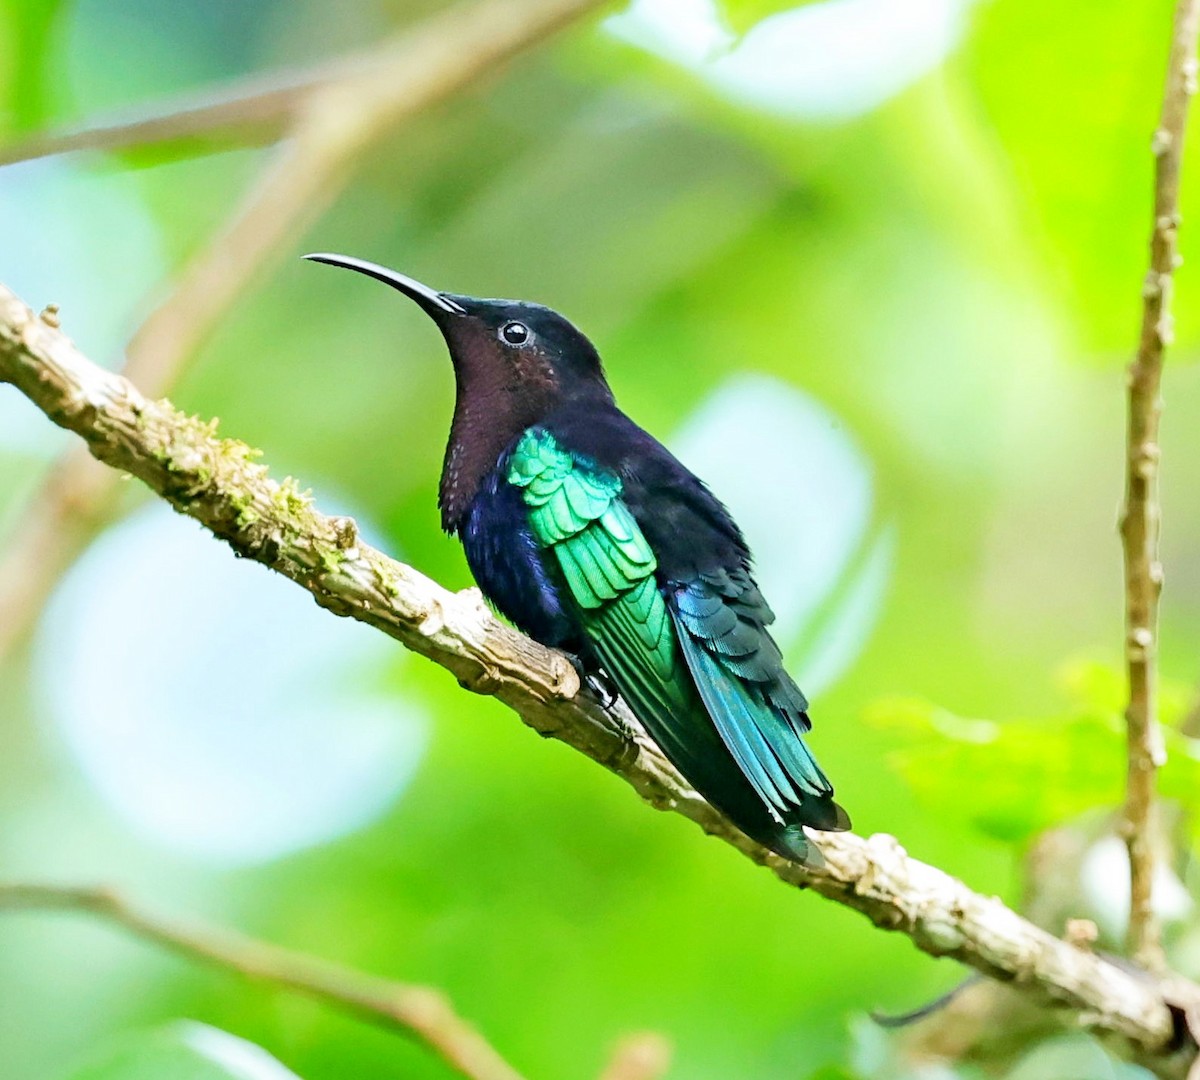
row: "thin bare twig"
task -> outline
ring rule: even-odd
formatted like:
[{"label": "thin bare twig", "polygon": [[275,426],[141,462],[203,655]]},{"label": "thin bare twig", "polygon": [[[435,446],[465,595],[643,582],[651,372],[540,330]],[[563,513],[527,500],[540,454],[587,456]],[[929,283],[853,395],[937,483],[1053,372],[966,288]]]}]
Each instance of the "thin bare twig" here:
[{"label": "thin bare twig", "polygon": [[654,1032],[644,1032],[631,1035],[620,1041],[614,1050],[613,1055],[599,1080],[660,1080],[670,1067],[672,1055],[672,1044],[661,1034]]},{"label": "thin bare twig", "polygon": [[[602,6],[605,0],[485,0],[477,5],[449,9],[385,45],[296,78],[295,83],[217,107],[256,119],[280,110],[294,116],[289,137],[227,224],[183,271],[166,299],[151,313],[130,341],[125,374],[152,396],[168,394],[186,364],[226,312],[246,296],[272,260],[334,200],[374,145],[405,121],[444,100],[583,15]],[[85,451],[75,449],[57,464],[33,499],[0,560],[0,659],[25,635],[58,580],[107,519],[118,486],[112,474],[97,469]]]},{"label": "thin bare twig", "polygon": [[340,77],[346,62],[336,62],[305,70],[244,78],[207,87],[203,91],[156,102],[152,108],[95,122],[44,132],[0,147],[0,167],[44,157],[82,151],[108,151],[170,143],[204,136],[276,139],[296,117],[297,110],[317,85]]},{"label": "thin bare twig", "polygon": [[437,989],[384,979],[226,931],[179,925],[141,910],[108,889],[26,883],[0,884],[0,910],[61,911],[85,913],[118,926],[138,937],[205,964],[237,973],[249,979],[303,994],[387,1028],[398,1030],[425,1044],[445,1062],[468,1080],[523,1080],[520,1074],[510,1066],[476,1029],[456,1013],[446,996]]},{"label": "thin bare twig", "polygon": [[369,74],[392,60],[400,38],[312,66],[241,77],[207,86],[201,90],[172,96],[110,118],[42,133],[0,147],[0,167],[49,156],[85,151],[108,151],[144,147],[204,137],[277,140],[299,119],[314,91],[321,87]]},{"label": "thin bare twig", "polygon": [[1177,4],[1161,118],[1152,144],[1155,157],[1154,221],[1151,239],[1150,268],[1143,289],[1144,310],[1138,351],[1129,371],[1126,489],[1120,528],[1124,549],[1126,611],[1126,650],[1130,695],[1126,714],[1128,738],[1128,771],[1124,831],[1130,859],[1131,895],[1128,944],[1131,955],[1146,967],[1159,968],[1164,964],[1158,921],[1153,910],[1154,847],[1151,832],[1156,772],[1166,757],[1158,718],[1157,667],[1158,602],[1163,578],[1159,554],[1160,507],[1158,494],[1160,387],[1163,353],[1172,338],[1171,298],[1177,253],[1179,179],[1188,106],[1197,81],[1197,35],[1200,28],[1200,0],[1182,0]]},{"label": "thin bare twig", "polygon": [[[315,92],[330,86],[388,74],[389,67],[395,77],[397,53],[407,52],[408,34],[403,33],[391,42],[307,67],[254,74],[207,86],[199,91],[175,95],[123,113],[38,134],[0,147],[0,167],[44,157],[84,151],[107,151],[145,147],[206,137],[275,141],[301,120]],[[459,22],[464,13],[455,10],[446,23]]]},{"label": "thin bare twig", "polygon": [[245,556],[261,562],[304,587],[326,609],[366,622],[451,671],[465,688],[497,697],[542,735],[558,738],[625,779],[650,805],[679,812],[793,886],[810,890],[861,912],[882,928],[900,931],[930,955],[952,957],[1017,987],[1035,1003],[1063,1007],[1085,1029],[1120,1039],[1156,1076],[1177,1080],[1197,1054],[1194,1042],[1177,1042],[1176,1018],[1188,1003],[1200,1000],[1200,988],[1179,979],[1156,980],[1061,941],[1023,919],[996,898],[977,894],[943,871],[912,859],[890,835],[818,834],[826,865],[821,872],[781,859],[747,837],[691,790],[620,703],[608,710],[580,690],[580,681],[569,660],[496,621],[475,589],[456,595],[362,542],[352,521],[322,515],[290,480],[276,483],[245,444],[217,438],[214,424],[187,417],[166,402],[146,400],[126,379],[90,363],[57,328],[39,319],[9,291],[0,285],[0,381],[10,381],[58,424],[81,435],[97,458],[135,476]]}]

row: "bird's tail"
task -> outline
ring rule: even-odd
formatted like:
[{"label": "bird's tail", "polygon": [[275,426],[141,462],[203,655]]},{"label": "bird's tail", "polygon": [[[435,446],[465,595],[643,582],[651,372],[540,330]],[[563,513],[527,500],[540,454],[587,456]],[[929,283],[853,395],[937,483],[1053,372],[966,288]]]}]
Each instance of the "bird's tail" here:
[{"label": "bird's tail", "polygon": [[824,868],[825,861],[818,847],[810,841],[800,824],[779,825],[776,832],[762,839],[764,843],[779,855],[814,869]]},{"label": "bird's tail", "polygon": [[[793,823],[789,824],[775,824],[771,832],[754,837],[776,853],[786,858],[800,863],[811,869],[823,869],[826,864],[820,849],[807,834],[804,825]],[[821,827],[821,831],[844,831],[849,828],[849,819],[844,810],[831,800],[830,807],[836,816],[835,823],[828,827]]]}]

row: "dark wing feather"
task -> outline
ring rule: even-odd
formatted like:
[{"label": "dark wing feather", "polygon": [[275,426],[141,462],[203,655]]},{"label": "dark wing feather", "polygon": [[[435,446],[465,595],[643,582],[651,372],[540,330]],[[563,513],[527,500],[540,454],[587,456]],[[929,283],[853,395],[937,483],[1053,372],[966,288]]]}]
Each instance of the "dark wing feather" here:
[{"label": "dark wing feather", "polygon": [[577,458],[544,429],[531,429],[519,442],[509,462],[507,480],[522,491],[532,531],[560,575],[594,654],[657,744],[696,788],[749,833],[788,857],[803,859],[810,855],[800,824],[829,828],[846,827],[845,817],[832,801],[832,790],[799,737],[807,723],[805,699],[783,671],[780,656],[764,627],[773,617],[746,573],[720,571],[668,589],[670,605],[658,580],[656,555],[621,496],[622,482],[615,474]]},{"label": "dark wing feather", "polygon": [[774,618],[746,570],[740,569],[715,576],[707,574],[675,587],[669,598],[682,652],[704,704],[728,750],[765,803],[782,821],[795,817],[819,829],[848,828],[848,818],[832,800],[833,789],[801,737],[810,728],[805,697],[786,672],[778,648],[766,629]]}]

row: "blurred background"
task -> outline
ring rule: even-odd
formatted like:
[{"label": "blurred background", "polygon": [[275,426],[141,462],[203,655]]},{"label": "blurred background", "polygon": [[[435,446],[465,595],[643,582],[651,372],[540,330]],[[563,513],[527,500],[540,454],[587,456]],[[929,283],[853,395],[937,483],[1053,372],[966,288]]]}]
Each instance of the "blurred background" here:
[{"label": "blurred background", "polygon": [[[1106,834],[1123,785],[1122,587],[1116,521],[1123,471],[1123,371],[1136,339],[1150,218],[1151,153],[1173,5],[982,0],[640,0],[594,8],[568,27],[374,138],[262,257],[229,246],[223,271],[246,278],[154,389],[261,450],[276,475],[294,474],[326,510],[354,515],[370,540],[454,589],[471,582],[458,545],[439,533],[435,493],[454,385],[442,342],[420,311],[379,285],[299,261],[313,248],[369,257],[452,292],[535,299],[565,312],[595,339],[621,405],[708,480],[748,531],[792,670],[813,701],[814,745],[860,832],[893,832],[911,853],[1037,914],[1057,933],[1067,913],[1095,918],[1107,942],[1120,941],[1128,892],[1123,849]],[[1025,1035],[958,1063],[933,1064],[866,1016],[920,1006],[964,976],[838,906],[786,888],[680,818],[649,811],[625,785],[376,633],[320,612],[300,590],[243,561],[130,482],[72,504],[51,477],[71,441],[13,391],[0,396],[0,877],[111,883],[158,911],[207,920],[377,973],[440,987],[529,1078],[593,1078],[622,1034],[651,1028],[676,1046],[670,1078],[1139,1077],[1086,1040]],[[7,1080],[149,1076],[443,1079],[454,1074],[421,1047],[310,1002],[194,967],[82,919],[9,914],[0,919],[0,1074]],[[191,313],[214,293],[175,285],[290,145],[256,125],[218,125],[190,136],[21,161],[0,168],[0,278],[34,307],[59,303],[64,327],[90,357],[116,368],[158,304]],[[163,114],[374,51],[442,9],[402,0],[0,0],[0,157],[11,162],[37,133]],[[1199,276],[1186,264],[1179,280],[1163,444],[1165,718],[1184,725],[1200,670],[1200,459]],[[1190,898],[1188,805],[1200,780],[1191,738],[1175,733],[1163,785],[1180,805],[1162,897],[1174,964],[1200,976],[1200,928]],[[1186,166],[1182,211],[1190,223],[1200,169]],[[746,446],[772,466],[745,471]]]}]

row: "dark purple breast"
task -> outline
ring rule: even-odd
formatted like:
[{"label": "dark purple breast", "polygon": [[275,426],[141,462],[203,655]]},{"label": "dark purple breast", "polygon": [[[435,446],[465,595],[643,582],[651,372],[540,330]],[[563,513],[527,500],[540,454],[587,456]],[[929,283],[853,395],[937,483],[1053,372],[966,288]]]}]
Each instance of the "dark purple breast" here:
[{"label": "dark purple breast", "polygon": [[460,535],[467,561],[480,589],[497,610],[528,635],[543,644],[580,653],[582,639],[575,617],[560,599],[562,595],[555,568],[548,564],[546,553],[540,548],[527,525],[527,513],[519,490],[504,480],[507,454],[484,480],[469,509]]}]

